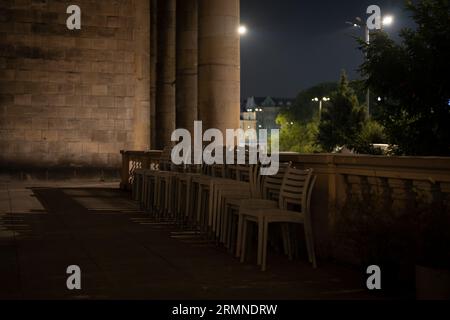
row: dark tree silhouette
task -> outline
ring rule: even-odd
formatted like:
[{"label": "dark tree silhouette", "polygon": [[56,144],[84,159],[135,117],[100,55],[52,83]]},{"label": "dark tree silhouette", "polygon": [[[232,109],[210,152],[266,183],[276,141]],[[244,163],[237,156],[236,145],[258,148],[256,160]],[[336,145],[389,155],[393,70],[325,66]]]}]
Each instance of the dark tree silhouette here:
[{"label": "dark tree silhouette", "polygon": [[341,78],[337,91],[331,95],[331,102],[324,108],[321,121],[319,128],[318,142],[324,150],[331,152],[338,146],[353,146],[358,137],[364,126],[365,122],[365,113],[364,108],[360,106],[357,97],[354,92],[350,87],[345,72],[343,72]]},{"label": "dark tree silhouette", "polygon": [[416,30],[406,29],[401,31],[402,44],[397,44],[383,32],[374,32],[370,45],[361,44],[362,50],[366,53],[368,58],[361,68],[362,75],[367,78],[366,84],[376,95],[384,98],[379,106],[377,119],[383,126],[395,153],[402,155],[417,155],[450,156],[450,89],[449,85],[450,69],[450,0],[422,0],[415,3],[408,2],[407,7],[417,25]]}]

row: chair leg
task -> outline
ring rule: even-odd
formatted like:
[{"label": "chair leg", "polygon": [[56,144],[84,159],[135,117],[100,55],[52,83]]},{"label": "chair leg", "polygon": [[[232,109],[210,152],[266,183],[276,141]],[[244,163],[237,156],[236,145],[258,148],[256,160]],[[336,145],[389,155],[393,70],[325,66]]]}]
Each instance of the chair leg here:
[{"label": "chair leg", "polygon": [[280,228],[281,238],[283,241],[283,252],[286,256],[289,255],[286,234],[284,231],[284,229],[283,224],[280,224]]},{"label": "chair leg", "polygon": [[213,193],[211,193],[213,198],[212,199],[211,203],[212,203],[211,209],[210,207],[212,217],[211,222],[212,230],[214,235],[217,237],[218,233],[218,227],[220,223],[219,207],[220,191],[215,188],[213,189],[215,189]]},{"label": "chair leg", "polygon": [[225,245],[225,248],[229,249],[230,247],[230,234],[232,226],[233,219],[232,212],[230,208],[230,207],[225,204],[224,211],[224,215],[225,215],[224,219],[223,232],[223,241]]},{"label": "chair leg", "polygon": [[[178,187],[177,192],[180,196],[177,202],[177,210],[178,216],[180,220],[180,224],[183,225],[185,220],[185,211],[182,204],[187,202],[188,192],[188,188],[187,183],[185,186],[184,182],[179,181],[178,183]],[[183,191],[184,189],[184,193],[183,195]]]},{"label": "chair leg", "polygon": [[148,193],[149,185],[148,187],[149,179],[147,178],[145,178],[144,181],[143,195],[144,211],[147,212],[148,210]]},{"label": "chair leg", "polygon": [[169,215],[170,219],[174,219],[176,218],[175,203],[174,183],[173,178],[169,178],[168,185],[167,189],[166,187],[167,193],[167,199]]},{"label": "chair leg", "polygon": [[283,242],[283,251],[286,256],[289,256],[289,246],[288,242],[289,242],[287,235],[287,233],[285,231],[285,226],[282,222],[280,225],[280,230]]},{"label": "chair leg", "polygon": [[154,177],[150,177],[148,180],[148,184],[147,193],[146,198],[147,196],[147,210],[153,215],[154,208],[154,204],[155,190],[155,182]]},{"label": "chair leg", "polygon": [[169,216],[171,219],[175,218],[175,211],[174,207],[175,207],[174,203],[175,203],[173,195],[173,184],[174,186],[173,179],[169,177],[170,181],[168,181],[168,187],[166,188],[167,192],[167,200],[168,206]]},{"label": "chair leg", "polygon": [[164,216],[164,203],[165,199],[164,197],[165,193],[164,191],[165,183],[164,179],[161,179],[161,182],[159,186],[159,199],[158,203],[159,219],[163,218]]},{"label": "chair leg", "polygon": [[269,223],[266,221],[264,221],[263,224],[263,233],[262,252],[262,263],[261,265],[262,271],[266,271],[267,261],[268,233],[268,229]]},{"label": "chair leg", "polygon": [[170,212],[169,193],[169,184],[167,179],[166,177],[163,191],[164,193],[164,197],[163,214],[163,218],[167,218],[170,216]]},{"label": "chair leg", "polygon": [[190,224],[196,228],[197,227],[196,216],[195,217],[196,209],[196,204],[195,200],[197,197],[198,185],[191,183],[189,188],[190,192],[189,197],[189,202],[187,210],[189,224]]},{"label": "chair leg", "polygon": [[173,203],[174,208],[174,212],[175,220],[177,225],[181,225],[182,217],[181,209],[181,205],[183,198],[183,191],[182,193],[183,187],[182,182],[179,180],[175,180],[173,186],[175,190],[173,194],[174,200],[174,205]]},{"label": "chair leg", "polygon": [[310,262],[313,264],[313,268],[317,268],[316,255],[315,256],[314,242],[312,230],[312,226],[308,223],[306,223],[304,224],[305,230],[305,235],[307,243],[308,250]]},{"label": "chair leg", "polygon": [[153,217],[156,218],[157,216],[158,205],[159,191],[159,177],[155,177],[154,186],[153,192],[154,191],[153,201],[152,207],[153,205]]},{"label": "chair leg", "polygon": [[172,213],[171,210],[171,202],[170,191],[171,184],[169,180],[171,178],[167,178],[165,179],[164,198],[164,209],[165,217],[163,218],[171,218]]},{"label": "chair leg", "polygon": [[241,254],[242,241],[243,229],[243,215],[242,215],[238,213],[238,226],[237,231],[236,250],[236,257],[239,258]]},{"label": "chair leg", "polygon": [[217,227],[218,232],[217,236],[221,243],[225,243],[224,230],[225,229],[226,229],[227,218],[228,218],[226,213],[225,210],[225,200],[226,199],[221,196],[219,199],[218,213],[219,217],[219,223]]},{"label": "chair leg", "polygon": [[230,211],[228,212],[229,216],[228,219],[228,223],[225,243],[226,243],[226,247],[228,251],[229,252],[233,254],[234,254],[233,249],[233,240],[232,242],[234,231],[234,227],[233,229],[234,223],[234,215],[232,211]]},{"label": "chair leg", "polygon": [[238,216],[236,212],[232,212],[232,216],[231,225],[229,233],[229,249],[232,254],[234,254],[236,253],[235,249],[236,249],[237,236],[238,230],[237,231],[238,225]]},{"label": "chair leg", "polygon": [[209,223],[209,208],[210,198],[211,198],[209,193],[208,190],[204,190],[203,193],[203,204],[202,209],[203,225],[204,231],[207,237],[208,237]]},{"label": "chair leg", "polygon": [[208,227],[208,211],[207,213],[208,202],[207,191],[202,186],[201,193],[200,212],[199,211],[200,217],[200,226],[201,230],[205,233],[207,233]]},{"label": "chair leg", "polygon": [[220,227],[220,239],[223,244],[226,244],[227,240],[227,236],[229,225],[230,218],[228,209],[226,203],[226,198],[222,198],[220,203],[221,203],[220,209],[221,223],[219,227]]},{"label": "chair leg", "polygon": [[226,241],[229,249],[232,249],[232,252],[234,252],[235,247],[232,247],[233,242],[234,243],[237,232],[238,223],[237,216],[238,218],[237,213],[233,207],[227,207],[227,214],[228,220],[226,237]]},{"label": "chair leg", "polygon": [[262,252],[264,233],[264,220],[261,216],[260,218],[259,216],[257,225],[258,231],[258,238],[257,257],[257,265],[260,266],[262,262]]},{"label": "chair leg", "polygon": [[152,198],[152,194],[151,196],[152,188],[152,179],[149,177],[147,177],[146,182],[144,197],[145,203],[145,210],[150,213],[152,206],[151,202]]},{"label": "chair leg", "polygon": [[220,191],[216,190],[212,193],[211,209],[210,207],[212,219],[211,220],[211,230],[215,238],[218,234],[218,227],[220,223],[220,219],[218,207],[219,205],[219,201]]},{"label": "chair leg", "polygon": [[220,206],[220,217],[221,217],[219,226],[218,227],[219,232],[218,234],[218,238],[220,243],[225,244],[226,242],[225,230],[227,229],[228,216],[226,210],[226,209],[223,204],[223,201],[220,201],[221,205]]},{"label": "chair leg", "polygon": [[286,223],[285,228],[286,228],[288,244],[288,248],[289,252],[288,256],[290,261],[294,260],[293,259],[293,247],[290,224]]},{"label": "chair leg", "polygon": [[194,201],[195,195],[196,186],[191,182],[187,182],[188,184],[186,206],[186,218],[187,224],[191,224],[195,227],[194,210],[195,199]]},{"label": "chair leg", "polygon": [[202,195],[203,189],[199,183],[198,188],[197,197],[196,214],[196,219],[198,224],[201,225],[201,220],[202,202]]},{"label": "chair leg", "polygon": [[289,229],[289,225],[286,223],[282,223],[281,225],[281,229],[284,245],[285,243],[285,255],[286,253],[290,261],[292,261],[293,260],[292,251],[291,239]]},{"label": "chair leg", "polygon": [[158,203],[159,211],[159,218],[160,220],[164,218],[165,214],[164,210],[165,204],[165,191],[164,193],[166,183],[164,179],[161,179],[161,182],[159,190],[159,205]]},{"label": "chair leg", "polygon": [[312,262],[312,254],[311,249],[310,238],[307,229],[306,224],[304,227],[305,238],[306,246],[308,256],[308,260],[311,264]]},{"label": "chair leg", "polygon": [[143,204],[145,199],[144,200],[145,182],[146,181],[145,176],[141,176],[140,181],[140,185],[139,192],[140,192],[139,196],[139,200],[141,204]]},{"label": "chair leg", "polygon": [[242,229],[243,227],[242,234],[241,247],[240,258],[240,262],[243,263],[245,262],[246,249],[247,245],[247,235],[248,223],[246,218],[244,216],[243,218],[243,224]]},{"label": "chair leg", "polygon": [[299,255],[298,254],[299,250],[298,243],[298,230],[296,229],[295,228],[292,232],[292,239],[293,255],[294,259],[298,259]]},{"label": "chair leg", "polygon": [[135,175],[134,177],[133,184],[134,186],[133,191],[134,189],[133,199],[136,201],[138,201],[139,197],[139,180],[138,175]]},{"label": "chair leg", "polygon": [[205,213],[207,218],[206,225],[206,230],[213,229],[213,216],[214,212],[213,211],[214,193],[214,189],[216,189],[211,184],[208,190],[210,192],[207,192],[208,196],[206,204],[206,211]]},{"label": "chair leg", "polygon": [[190,205],[191,189],[191,185],[188,180],[186,183],[186,193],[185,198],[186,196],[184,216],[187,221],[190,215]]},{"label": "chair leg", "polygon": [[135,201],[139,200],[138,199],[138,185],[137,178],[138,176],[134,174],[133,182],[132,187],[132,199]]}]

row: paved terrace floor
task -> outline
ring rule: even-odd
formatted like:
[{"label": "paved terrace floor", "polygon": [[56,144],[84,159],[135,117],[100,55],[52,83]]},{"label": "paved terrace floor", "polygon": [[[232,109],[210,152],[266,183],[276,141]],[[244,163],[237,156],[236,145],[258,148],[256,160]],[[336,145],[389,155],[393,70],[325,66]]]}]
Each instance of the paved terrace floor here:
[{"label": "paved terrace floor", "polygon": [[[272,254],[269,258],[269,270],[263,274],[252,262],[241,264],[223,249],[195,239],[172,238],[174,227],[156,224],[146,218],[145,214],[139,211],[135,203],[129,200],[129,195],[117,189],[118,183],[76,182],[12,182],[7,179],[0,179],[0,299],[372,299],[373,295],[363,288],[364,282],[362,275],[348,268],[324,263],[315,271],[307,263],[300,261],[289,262],[285,257]],[[66,289],[66,268],[70,265],[80,265],[82,272],[82,290],[74,292]]]}]

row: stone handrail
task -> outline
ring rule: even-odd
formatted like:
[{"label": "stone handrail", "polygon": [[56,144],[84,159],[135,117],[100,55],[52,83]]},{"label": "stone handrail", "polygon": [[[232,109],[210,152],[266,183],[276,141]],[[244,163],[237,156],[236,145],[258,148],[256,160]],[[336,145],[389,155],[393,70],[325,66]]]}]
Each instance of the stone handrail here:
[{"label": "stone handrail", "polygon": [[384,207],[407,209],[414,206],[420,201],[432,202],[437,201],[442,201],[450,211],[450,158],[432,157],[394,157],[354,155],[320,154],[303,155],[292,153],[285,153],[279,156],[281,161],[292,162],[295,166],[303,168],[313,168],[318,178],[312,201],[312,211],[318,248],[322,256],[330,251],[331,238],[339,212],[350,198],[357,198],[365,202],[376,201],[383,201]]}]

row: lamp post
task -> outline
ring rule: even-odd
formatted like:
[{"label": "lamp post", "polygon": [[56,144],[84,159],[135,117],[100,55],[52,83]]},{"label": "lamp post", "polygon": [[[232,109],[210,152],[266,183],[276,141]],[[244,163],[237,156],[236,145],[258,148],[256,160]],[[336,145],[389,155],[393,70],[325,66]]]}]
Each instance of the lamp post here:
[{"label": "lamp post", "polygon": [[327,102],[331,100],[330,98],[326,97],[321,98],[321,99],[317,97],[312,99],[312,102],[319,102],[319,118],[321,118],[323,107],[323,102]]},{"label": "lamp post", "polygon": [[[368,26],[360,17],[356,17],[354,22],[348,22],[348,21],[345,23],[352,25],[353,27],[360,28],[364,28],[365,36],[365,41],[368,46],[370,43],[370,30]],[[382,20],[381,28],[383,29],[384,26],[388,26],[392,25],[394,21],[394,17],[390,15],[386,15]],[[368,88],[367,91],[366,97],[366,101],[368,117],[370,118],[370,88]],[[366,58],[367,60],[367,56],[366,54]]]}]

